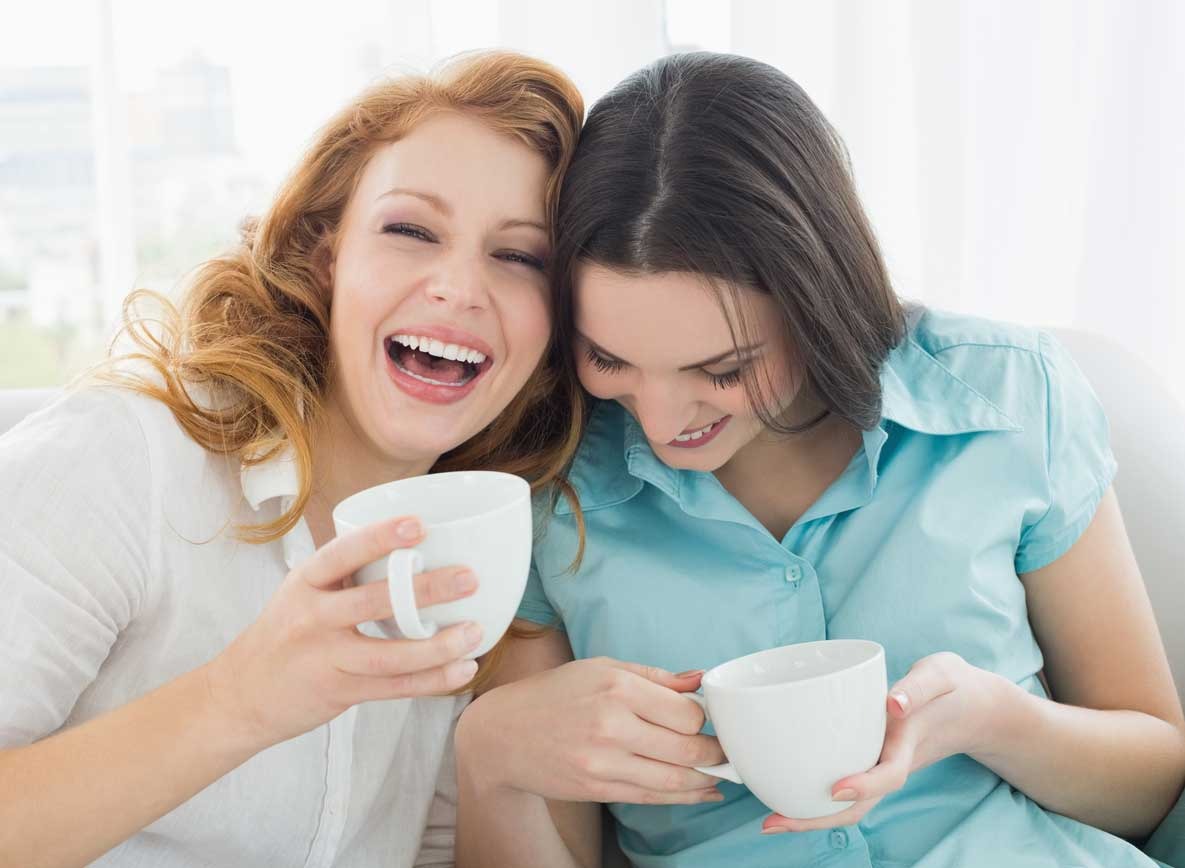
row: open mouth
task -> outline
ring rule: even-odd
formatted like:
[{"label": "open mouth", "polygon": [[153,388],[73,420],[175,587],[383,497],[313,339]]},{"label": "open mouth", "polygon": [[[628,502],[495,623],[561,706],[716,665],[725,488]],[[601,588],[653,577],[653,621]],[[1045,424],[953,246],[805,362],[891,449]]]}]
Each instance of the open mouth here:
[{"label": "open mouth", "polygon": [[678,448],[698,448],[713,440],[731,419],[731,415],[722,418],[702,428],[682,433],[665,445]]},{"label": "open mouth", "polygon": [[385,350],[394,365],[403,373],[416,380],[429,386],[460,389],[469,384],[493,363],[486,354],[473,348],[424,336],[405,334],[398,334],[384,339]]}]

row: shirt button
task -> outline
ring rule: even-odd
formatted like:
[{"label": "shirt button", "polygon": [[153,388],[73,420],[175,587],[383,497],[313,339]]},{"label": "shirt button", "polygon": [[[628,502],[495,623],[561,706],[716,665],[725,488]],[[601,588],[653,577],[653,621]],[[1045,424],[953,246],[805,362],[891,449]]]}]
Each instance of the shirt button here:
[{"label": "shirt button", "polygon": [[785,571],[785,578],[788,583],[796,584],[801,581],[803,574],[802,568],[798,564],[794,564],[787,567]]},{"label": "shirt button", "polygon": [[847,832],[841,829],[835,829],[830,834],[830,843],[833,848],[837,850],[847,848],[849,841],[849,837]]}]

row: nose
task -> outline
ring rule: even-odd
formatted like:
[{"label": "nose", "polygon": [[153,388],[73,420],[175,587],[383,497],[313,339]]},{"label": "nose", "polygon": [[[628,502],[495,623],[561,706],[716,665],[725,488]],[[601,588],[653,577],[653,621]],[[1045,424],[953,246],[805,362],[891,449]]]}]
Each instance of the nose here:
[{"label": "nose", "polygon": [[456,311],[479,310],[489,307],[489,294],[483,270],[484,263],[472,256],[457,254],[444,261],[440,270],[428,283],[426,290],[430,300],[435,303],[444,305]]},{"label": "nose", "polygon": [[632,410],[648,439],[655,443],[668,443],[681,433],[694,418],[697,411],[697,403],[683,395],[669,383],[657,381],[643,385],[633,397]]}]

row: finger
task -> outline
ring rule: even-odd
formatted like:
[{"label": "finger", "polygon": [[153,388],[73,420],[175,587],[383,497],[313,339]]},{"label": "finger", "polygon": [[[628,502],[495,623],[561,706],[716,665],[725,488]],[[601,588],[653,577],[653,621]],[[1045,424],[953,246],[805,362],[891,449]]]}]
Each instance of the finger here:
[{"label": "finger", "polygon": [[671,690],[647,679],[632,677],[620,694],[628,707],[640,718],[668,730],[686,735],[698,734],[706,721],[703,710],[699,705]]},{"label": "finger", "polygon": [[[370,621],[391,618],[393,614],[387,580],[381,580],[323,595],[317,605],[323,622],[335,627],[347,627]],[[413,579],[417,606],[421,608],[471,596],[479,585],[476,576],[468,568],[448,567],[417,574]]]},{"label": "finger", "polygon": [[668,689],[678,692],[690,692],[698,689],[704,672],[701,668],[678,673],[672,673],[659,667],[616,660],[607,660],[607,662],[616,668],[624,670]]},{"label": "finger", "polygon": [[615,698],[638,716],[655,724],[688,735],[698,733],[704,722],[703,711],[697,704],[681,696],[673,689],[660,685],[661,680],[676,681],[681,677],[687,691],[693,689],[690,684],[698,682],[703,673],[696,671],[675,676],[659,668],[601,658],[590,662],[604,666],[602,687],[611,699]]},{"label": "finger", "polygon": [[422,526],[416,518],[404,517],[381,521],[336,537],[318,550],[292,572],[310,585],[324,589],[331,587],[364,566],[385,556],[395,549],[414,545],[422,536]]},{"label": "finger", "polygon": [[908,777],[908,765],[900,756],[887,761],[883,761],[866,772],[843,779],[833,786],[832,797],[837,802],[861,801],[882,797],[903,787]]},{"label": "finger", "polygon": [[334,651],[334,663],[340,671],[359,676],[391,678],[438,668],[458,659],[478,646],[482,637],[482,630],[479,624],[469,622],[450,626],[429,639],[421,640],[399,640],[375,638],[352,633]]},{"label": "finger", "polygon": [[635,755],[627,755],[618,763],[614,763],[602,773],[599,777],[638,787],[645,790],[664,793],[693,791],[714,787],[720,780],[684,766],[661,762]]},{"label": "finger", "polygon": [[694,790],[667,792],[652,790],[625,783],[613,782],[597,789],[593,796],[596,801],[619,803],[649,805],[683,805],[719,802],[724,800],[723,794],[714,787]]},{"label": "finger", "polygon": [[478,667],[476,661],[459,660],[431,669],[389,677],[357,677],[352,684],[352,704],[367,701],[378,701],[426,696],[436,696],[451,693],[465,687],[475,675]]},{"label": "finger", "polygon": [[718,765],[727,761],[717,739],[711,736],[699,734],[690,735],[674,731],[643,720],[638,720],[636,732],[629,737],[624,745],[634,753],[660,762],[689,767]]},{"label": "finger", "polygon": [[895,717],[903,718],[935,699],[952,691],[956,687],[945,667],[939,660],[939,655],[932,655],[916,662],[907,675],[896,683],[889,691],[887,702],[887,711]]},{"label": "finger", "polygon": [[877,798],[856,803],[844,811],[828,816],[806,820],[789,818],[773,813],[763,821],[762,834],[777,834],[787,832],[806,832],[852,825],[864,817],[881,799]]}]

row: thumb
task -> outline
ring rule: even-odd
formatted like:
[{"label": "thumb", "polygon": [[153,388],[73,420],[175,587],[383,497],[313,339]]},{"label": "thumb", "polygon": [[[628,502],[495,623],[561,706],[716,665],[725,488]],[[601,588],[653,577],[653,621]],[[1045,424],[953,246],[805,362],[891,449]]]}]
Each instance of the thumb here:
[{"label": "thumb", "polygon": [[702,669],[685,671],[675,674],[659,667],[614,660],[614,665],[661,686],[677,692],[692,692],[697,691],[704,673]]}]

